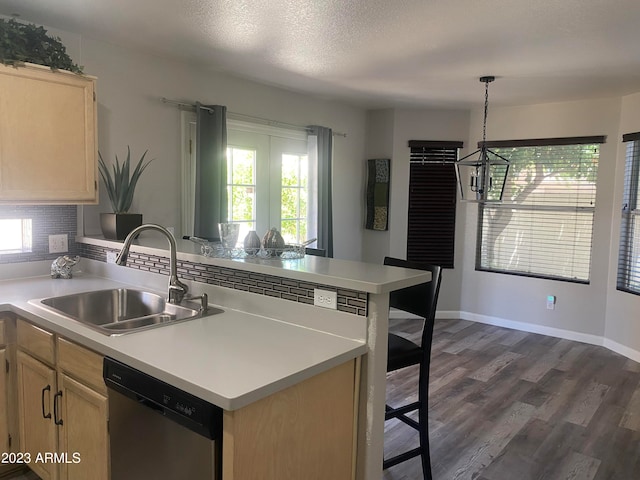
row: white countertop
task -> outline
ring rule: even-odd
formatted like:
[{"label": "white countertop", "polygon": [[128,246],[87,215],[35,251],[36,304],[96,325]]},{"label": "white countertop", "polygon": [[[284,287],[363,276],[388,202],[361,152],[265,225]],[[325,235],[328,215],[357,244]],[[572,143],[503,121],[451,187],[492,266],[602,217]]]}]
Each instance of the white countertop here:
[{"label": "white countertop", "polygon": [[235,410],[271,394],[366,353],[366,343],[361,340],[351,339],[261,316],[223,307],[224,313],[153,329],[115,337],[106,336],[79,323],[36,306],[30,300],[90,290],[131,286],[119,282],[80,273],[70,280],[55,279],[45,276],[0,281],[0,311],[12,311],[37,325],[66,337],[100,353],[111,357],[184,390],[227,410]]},{"label": "white countertop", "polygon": [[[385,266],[377,264],[320,257],[308,255],[300,259],[284,260],[277,258],[264,259],[258,258],[232,259],[207,257],[200,254],[200,246],[188,240],[176,240],[178,252],[177,257],[182,260],[277,276],[285,276],[291,279],[349,289],[376,294],[389,292],[431,280],[431,273],[416,270]],[[168,257],[168,243],[164,237],[152,233],[133,242],[131,251]],[[96,237],[76,237],[77,242],[116,249],[120,249],[123,242],[114,241]]]}]

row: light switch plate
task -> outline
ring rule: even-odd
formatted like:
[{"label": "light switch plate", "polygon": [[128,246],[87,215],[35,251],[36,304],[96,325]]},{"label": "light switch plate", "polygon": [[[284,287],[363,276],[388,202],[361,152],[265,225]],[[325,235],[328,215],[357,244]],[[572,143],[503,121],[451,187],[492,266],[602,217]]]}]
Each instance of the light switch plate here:
[{"label": "light switch plate", "polygon": [[314,305],[322,307],[337,310],[337,292],[330,291],[319,289],[314,289]]},{"label": "light switch plate", "polygon": [[106,262],[109,264],[116,264],[117,252],[111,251],[107,251],[106,254]]},{"label": "light switch plate", "polygon": [[68,252],[68,234],[58,234],[56,235],[49,235],[48,240],[49,238],[49,253],[64,253]]}]

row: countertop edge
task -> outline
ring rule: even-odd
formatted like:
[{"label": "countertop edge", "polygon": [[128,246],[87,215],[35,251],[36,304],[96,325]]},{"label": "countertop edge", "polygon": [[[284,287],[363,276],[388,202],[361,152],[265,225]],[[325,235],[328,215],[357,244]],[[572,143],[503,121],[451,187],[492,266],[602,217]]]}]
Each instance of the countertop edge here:
[{"label": "countertop edge", "polygon": [[[392,291],[431,281],[430,272],[345,260],[312,256],[291,260],[250,258],[246,259],[230,259],[205,256],[199,253],[199,246],[190,241],[177,239],[176,242],[178,247],[177,256],[179,260],[218,266],[227,268],[288,278],[374,294],[388,293]],[[130,251],[160,256],[168,256],[167,247],[164,247],[165,239],[146,238],[134,241]],[[122,247],[122,242],[95,237],[77,236],[75,242],[118,250]]]}]

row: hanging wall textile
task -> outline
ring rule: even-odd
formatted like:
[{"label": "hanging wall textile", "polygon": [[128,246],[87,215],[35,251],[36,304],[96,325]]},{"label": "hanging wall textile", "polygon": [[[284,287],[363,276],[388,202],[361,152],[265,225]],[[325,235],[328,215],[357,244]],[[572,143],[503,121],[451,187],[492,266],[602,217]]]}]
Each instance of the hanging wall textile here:
[{"label": "hanging wall textile", "polygon": [[384,231],[388,229],[389,189],[390,183],[390,159],[371,159],[367,161],[367,168],[366,229]]}]

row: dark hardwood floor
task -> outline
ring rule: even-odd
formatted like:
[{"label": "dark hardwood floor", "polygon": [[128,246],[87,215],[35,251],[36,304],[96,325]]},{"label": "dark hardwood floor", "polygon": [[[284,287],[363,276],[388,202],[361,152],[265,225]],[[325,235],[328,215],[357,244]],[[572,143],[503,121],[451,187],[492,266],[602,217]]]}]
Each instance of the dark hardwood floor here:
[{"label": "dark hardwood floor", "polygon": [[[429,420],[433,480],[640,480],[640,365],[603,347],[460,320],[436,320],[433,343],[430,379]],[[417,367],[410,368],[387,375],[387,402],[392,404],[416,397]],[[385,454],[390,455],[417,445],[417,432],[393,419],[385,424]],[[416,458],[384,471],[383,480],[421,480],[420,460]],[[421,322],[417,320],[391,320],[391,331],[419,341]]]}]

